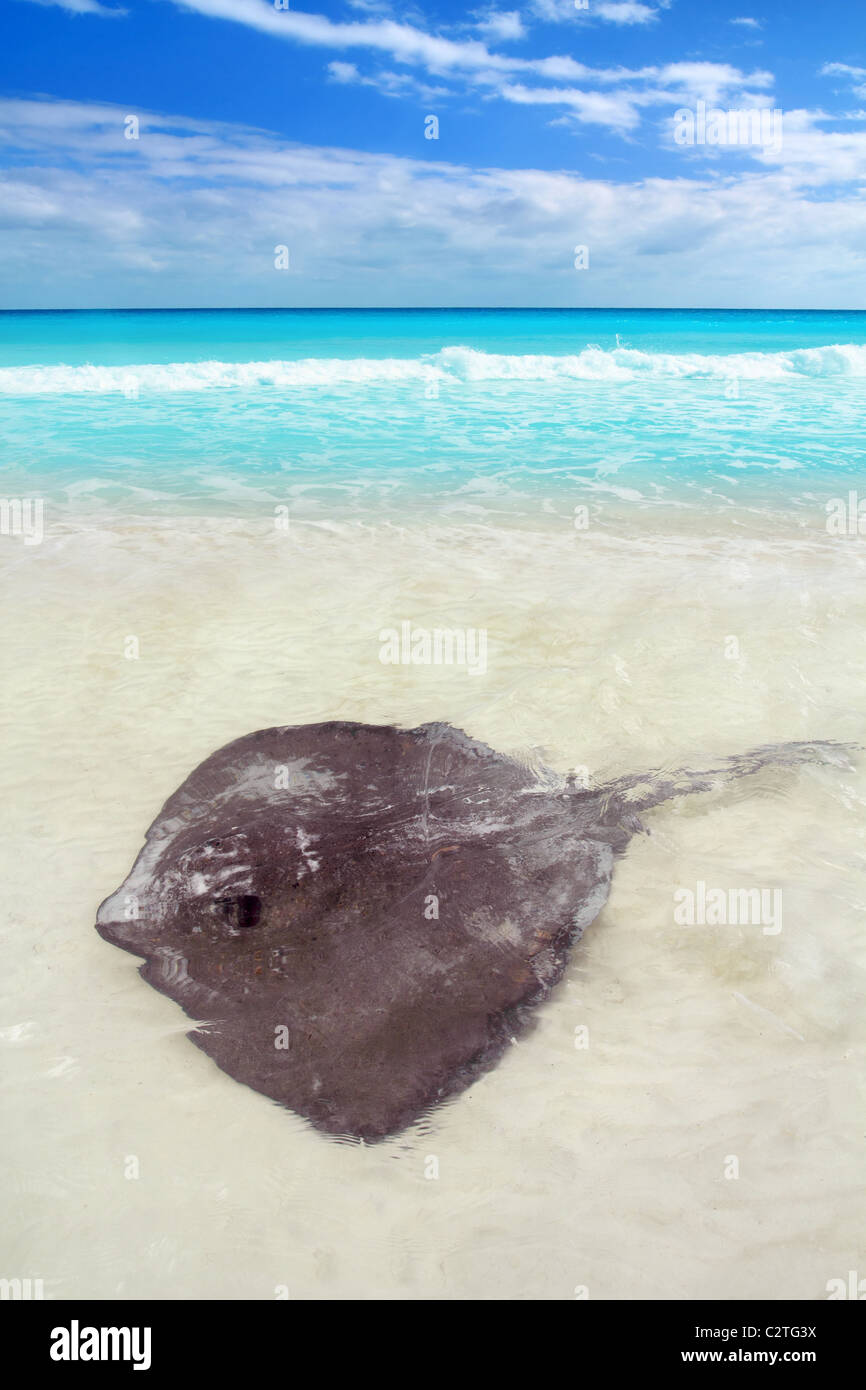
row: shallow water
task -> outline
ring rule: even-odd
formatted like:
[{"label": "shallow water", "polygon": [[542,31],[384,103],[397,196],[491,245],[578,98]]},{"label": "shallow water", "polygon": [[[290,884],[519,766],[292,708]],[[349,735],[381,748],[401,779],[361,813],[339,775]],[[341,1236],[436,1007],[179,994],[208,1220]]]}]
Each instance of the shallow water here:
[{"label": "shallow water", "polygon": [[[44,1279],[46,1297],[465,1298],[824,1298],[827,1282],[862,1266],[863,935],[865,762],[761,773],[728,790],[659,807],[616,868],[610,900],[574,951],[565,977],[529,1032],[491,1073],[403,1136],[373,1148],[333,1142],[224,1075],[184,1037],[189,1020],[92,931],[97,903],[122,880],[163,800],[214,747],[258,727],[334,718],[413,724],[443,718],[507,753],[596,781],[645,767],[710,764],[720,755],[783,739],[863,740],[865,536],[829,531],[827,506],[862,481],[863,397],[857,351],[822,355],[823,374],[808,376],[766,359],[750,381],[724,363],[677,376],[657,356],[787,353],[866,341],[855,315],[838,327],[787,315],[779,346],[747,315],[719,335],[699,319],[654,327],[656,364],[617,380],[564,376],[562,363],[509,378],[444,375],[355,385],[211,384],[168,392],[141,369],[148,363],[203,360],[200,350],[178,357],[176,323],[159,353],[134,356],[142,326],[99,354],[82,325],[77,359],[30,328],[2,354],[8,368],[138,365],[138,396],[110,387],[35,391],[1,377],[5,496],[45,499],[43,541],[0,535],[5,600],[0,615],[5,696],[2,1047],[5,1175],[1,1274]],[[380,633],[402,623],[487,631],[486,668],[382,664]],[[697,886],[781,890],[781,927],[677,925],[674,894]],[[500,343],[462,341],[474,353],[563,357],[569,345],[510,314]],[[410,356],[415,321],[390,326],[395,361],[438,351],[433,324]],[[266,361],[239,322],[232,361]],[[374,361],[366,339],[345,356]],[[282,362],[311,356],[306,339]],[[611,331],[602,315],[582,337]]]}]

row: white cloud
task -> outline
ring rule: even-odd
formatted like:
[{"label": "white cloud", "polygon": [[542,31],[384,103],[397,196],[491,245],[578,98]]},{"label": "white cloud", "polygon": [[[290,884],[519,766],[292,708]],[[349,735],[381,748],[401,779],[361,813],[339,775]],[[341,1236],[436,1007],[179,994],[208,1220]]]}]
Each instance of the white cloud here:
[{"label": "white cloud", "polygon": [[265,0],[173,0],[179,7],[214,18],[240,23],[281,39],[311,46],[339,49],[366,48],[406,63],[420,64],[437,73],[458,69],[486,68],[508,70],[514,60],[493,53],[479,40],[456,40],[427,33],[417,27],[385,18],[362,22],[334,22],[325,16],[293,10],[277,10]]},{"label": "white cloud", "polygon": [[857,97],[866,99],[866,85],[861,81],[866,78],[866,68],[855,66],[842,62],[825,63],[820,70],[820,76],[839,76],[848,79],[847,85]]},{"label": "white cloud", "polygon": [[395,72],[385,69],[378,69],[371,75],[363,75],[355,64],[336,60],[328,64],[328,72],[330,80],[344,85],[360,85],[373,88],[388,97],[401,98],[421,96],[425,101],[432,101],[441,97],[452,95],[446,88],[431,85],[420,80],[413,74]]},{"label": "white cloud", "polygon": [[475,22],[475,26],[479,31],[492,39],[497,39],[501,41],[519,40],[526,36],[527,32],[523,24],[519,11],[503,11],[491,10]]},{"label": "white cloud", "polygon": [[593,14],[612,23],[623,25],[644,24],[655,21],[660,13],[657,9],[635,0],[602,0],[592,6]]},{"label": "white cloud", "polygon": [[[252,26],[286,41],[339,50],[367,50],[375,60],[385,54],[397,63],[458,85],[457,95],[474,88],[513,103],[556,106],[577,121],[605,126],[620,136],[640,125],[639,108],[658,103],[704,100],[713,104],[734,99],[750,88],[767,88],[773,81],[770,72],[745,73],[730,64],[704,61],[673,62],[659,67],[594,69],[565,54],[532,59],[494,51],[477,38],[455,38],[429,34],[413,25],[386,18],[339,24],[324,16],[289,10],[276,10],[264,0],[175,0],[176,4],[199,13]],[[389,96],[405,96],[411,91],[426,100],[450,95],[448,89],[390,71],[362,71],[354,64],[341,59],[330,62],[328,70],[333,81],[370,86]],[[518,11],[494,11],[475,19],[475,27],[494,37],[517,38],[521,23]],[[627,22],[625,13],[648,8],[626,0],[613,0],[606,8],[619,12],[619,22]],[[602,94],[586,88],[618,86],[620,91]],[[535,85],[525,86],[524,78],[534,79]],[[579,88],[560,84],[581,83]]]},{"label": "white cloud", "polygon": [[736,17],[728,21],[733,25],[758,30],[762,28],[762,21],[751,17]]},{"label": "white cloud", "polygon": [[598,20],[619,25],[649,24],[658,19],[660,11],[669,7],[671,0],[658,0],[657,5],[649,5],[639,0],[591,0],[579,9],[573,0],[530,0],[531,10],[542,20],[552,23],[578,22],[591,23]]},{"label": "white cloud", "polygon": [[[530,86],[509,81],[497,86],[497,95],[510,102],[527,105],[559,106],[582,124],[599,124],[620,135],[631,133],[640,125],[642,108],[658,105],[677,106],[702,100],[712,107],[724,101],[749,106],[772,106],[772,98],[765,92],[747,90],[747,82],[759,88],[768,86],[773,79],[770,73],[757,72],[747,75],[725,64],[693,62],[668,64],[662,67],[649,67],[636,71],[618,70],[602,71],[583,70],[598,83],[616,86],[616,90],[604,92],[589,91],[584,88]],[[545,76],[554,77],[556,68],[545,68]],[[559,60],[545,60],[552,64]]]},{"label": "white cloud", "polygon": [[840,62],[831,62],[824,65],[820,71],[820,75],[843,74],[859,78],[866,78],[866,68],[859,67]]},{"label": "white cloud", "polygon": [[769,149],[755,151],[755,158],[767,165],[779,167],[795,186],[825,187],[836,184],[860,184],[860,197],[866,184],[866,130],[847,130],[840,132],[821,129],[821,125],[832,119],[823,113],[804,110],[793,110],[784,112],[782,148],[776,151]]},{"label": "white cloud", "polygon": [[528,88],[521,84],[507,84],[499,90],[499,95],[509,102],[526,105],[549,105],[568,108],[579,122],[586,124],[598,124],[620,133],[631,131],[639,124],[640,117],[633,97],[626,93],[612,93],[592,92],[571,88]]},{"label": "white cloud", "polygon": [[333,61],[328,64],[328,70],[330,75],[333,80],[341,83],[349,83],[356,82],[360,76],[358,69],[355,64],[339,61]]},{"label": "white cloud", "polygon": [[[658,178],[627,184],[565,172],[466,167],[428,160],[420,125],[418,159],[297,145],[249,128],[142,112],[140,140],[123,139],[125,108],[70,102],[0,101],[0,130],[17,163],[0,178],[0,292],[9,306],[210,304],[575,303],[574,245],[590,245],[593,269],[579,283],[582,302],[620,304],[625,288],[635,304],[864,305],[866,203],[858,186],[829,200],[808,191],[814,178],[864,177],[866,135],[825,136],[808,113],[796,113],[781,157],[738,175]],[[292,273],[274,271],[274,247],[290,246]]]},{"label": "white cloud", "polygon": [[709,103],[716,104],[742,93],[747,88],[769,88],[774,80],[772,74],[765,71],[756,71],[747,74],[729,64],[695,61],[670,63],[657,69],[646,69],[647,74],[653,74],[661,85],[685,96],[703,99]]},{"label": "white cloud", "polygon": [[363,48],[386,54],[403,63],[423,66],[434,73],[514,73],[531,71],[554,77],[590,77],[605,82],[654,78],[692,85],[696,79],[714,83],[719,90],[748,80],[752,85],[766,85],[773,80],[770,73],[744,74],[730,64],[709,62],[680,62],[640,69],[592,69],[565,55],[529,59],[493,52],[481,41],[455,39],[429,34],[416,27],[388,19],[365,22],[336,23],[324,16],[292,10],[277,11],[263,0],[173,0],[178,6],[212,17],[245,24],[286,40],[307,45],[340,49]]},{"label": "white cloud", "polygon": [[55,6],[74,14],[93,14],[105,17],[119,17],[124,16],[128,13],[126,9],[118,7],[109,7],[102,4],[97,0],[29,0],[29,2],[47,6]]},{"label": "white cloud", "polygon": [[554,23],[564,22],[587,17],[587,11],[576,11],[573,0],[531,0],[530,7],[533,13],[543,21]]}]

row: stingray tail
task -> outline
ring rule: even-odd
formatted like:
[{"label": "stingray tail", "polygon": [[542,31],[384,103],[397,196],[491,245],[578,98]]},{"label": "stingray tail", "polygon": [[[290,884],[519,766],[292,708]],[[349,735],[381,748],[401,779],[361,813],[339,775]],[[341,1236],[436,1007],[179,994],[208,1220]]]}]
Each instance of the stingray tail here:
[{"label": "stingray tail", "polygon": [[793,767],[808,763],[828,764],[848,769],[852,767],[851,757],[860,745],[831,741],[815,741],[764,745],[744,753],[726,758],[713,768],[697,771],[682,768],[661,770],[641,775],[627,776],[607,784],[602,790],[602,797],[614,820],[628,818],[678,796],[717,790],[745,776],[750,776],[769,766],[784,766]]}]

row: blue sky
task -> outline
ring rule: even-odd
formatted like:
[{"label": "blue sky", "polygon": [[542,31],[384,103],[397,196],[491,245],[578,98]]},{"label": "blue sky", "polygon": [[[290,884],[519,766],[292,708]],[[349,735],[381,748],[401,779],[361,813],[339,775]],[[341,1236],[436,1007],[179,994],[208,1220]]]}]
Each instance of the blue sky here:
[{"label": "blue sky", "polygon": [[[4,307],[479,304],[866,307],[866,23],[850,0],[653,0],[533,0],[468,7],[346,0],[284,8],[282,0],[5,0],[0,109],[0,303]],[[698,117],[701,102],[711,112],[746,112],[749,135],[681,143],[682,122]],[[577,245],[587,247],[585,268],[574,267]]]}]

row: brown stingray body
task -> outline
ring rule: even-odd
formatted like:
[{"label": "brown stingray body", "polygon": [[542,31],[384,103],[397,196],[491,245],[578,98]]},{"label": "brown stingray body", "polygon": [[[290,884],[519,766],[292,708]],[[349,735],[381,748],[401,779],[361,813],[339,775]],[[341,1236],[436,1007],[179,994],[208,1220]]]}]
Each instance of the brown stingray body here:
[{"label": "brown stingray body", "polygon": [[831,745],[792,745],[758,750],[709,773],[672,772],[581,791],[562,779],[538,774],[443,723],[408,730],[335,722],[260,731],[226,746],[198,767],[163,807],[127,880],[99,909],[97,927],[104,938],[146,959],[140,973],[202,1024],[189,1035],[229,1075],[298,1113],[328,1133],[375,1140],[398,1132],[488,1069],[529,1023],[534,1009],[561,977],[570,947],[607,899],[614,859],[640,824],[635,813],[674,795],[700,790],[771,763],[822,758]]}]

